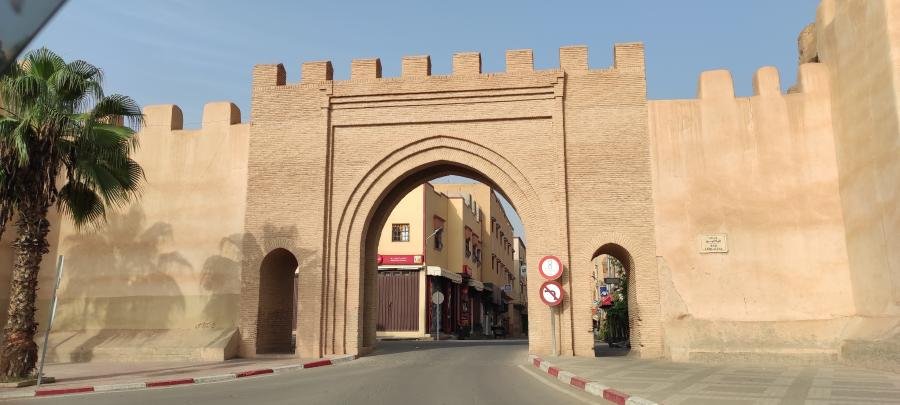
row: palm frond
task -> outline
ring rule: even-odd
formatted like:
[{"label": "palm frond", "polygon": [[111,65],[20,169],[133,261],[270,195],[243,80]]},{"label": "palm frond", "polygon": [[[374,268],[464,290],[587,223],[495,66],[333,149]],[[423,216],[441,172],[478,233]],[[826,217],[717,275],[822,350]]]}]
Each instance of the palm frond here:
[{"label": "palm frond", "polygon": [[100,120],[107,119],[111,117],[121,117],[125,119],[129,127],[135,130],[139,130],[143,125],[143,116],[139,106],[132,98],[119,94],[114,94],[101,98],[94,107],[91,114],[94,120]]},{"label": "palm frond", "polygon": [[24,69],[28,71],[30,75],[40,78],[47,81],[54,72],[65,66],[64,60],[58,55],[46,48],[40,48],[31,51],[26,54],[24,60]]},{"label": "palm frond", "polygon": [[89,187],[82,183],[74,182],[69,182],[61,188],[58,196],[59,200],[59,210],[71,217],[76,227],[81,227],[87,224],[96,223],[105,218],[105,207],[100,197]]},{"label": "palm frond", "polygon": [[[11,113],[0,118],[0,208],[16,210],[16,196],[45,199],[46,204],[57,203],[60,210],[70,215],[78,226],[105,219],[106,206],[122,207],[138,195],[144,176],[143,170],[131,157],[137,146],[135,132],[144,124],[141,109],[132,98],[119,94],[105,95],[102,88],[103,73],[99,68],[81,60],[68,63],[51,51],[41,48],[27,53],[22,63],[13,68],[10,74],[0,77],[0,100]],[[56,179],[64,179],[67,183],[58,189]],[[121,126],[122,119],[127,120],[129,126]]]}]

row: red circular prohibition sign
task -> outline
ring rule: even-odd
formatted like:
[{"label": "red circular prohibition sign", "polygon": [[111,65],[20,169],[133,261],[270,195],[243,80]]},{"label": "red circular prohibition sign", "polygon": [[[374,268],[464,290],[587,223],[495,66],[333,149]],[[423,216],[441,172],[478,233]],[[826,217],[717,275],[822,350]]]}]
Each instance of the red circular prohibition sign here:
[{"label": "red circular prohibition sign", "polygon": [[553,281],[545,281],[540,287],[539,293],[542,301],[547,305],[552,307],[561,304],[565,296],[565,293],[560,283]]},{"label": "red circular prohibition sign", "polygon": [[547,256],[544,256],[539,262],[538,270],[540,275],[547,280],[555,280],[562,276],[563,270],[563,265],[561,261],[558,257],[551,255]]}]

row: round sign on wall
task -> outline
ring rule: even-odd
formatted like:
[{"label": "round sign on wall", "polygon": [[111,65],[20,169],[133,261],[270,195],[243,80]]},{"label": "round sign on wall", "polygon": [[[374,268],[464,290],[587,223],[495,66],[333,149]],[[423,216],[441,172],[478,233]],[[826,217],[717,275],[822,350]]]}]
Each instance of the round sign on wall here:
[{"label": "round sign on wall", "polygon": [[539,265],[539,272],[543,278],[549,280],[553,280],[557,279],[561,276],[563,271],[563,267],[561,261],[555,256],[545,256],[540,260]]},{"label": "round sign on wall", "polygon": [[563,302],[564,295],[564,291],[561,285],[555,281],[545,281],[540,287],[540,298],[547,306],[556,306]]},{"label": "round sign on wall", "polygon": [[435,304],[439,305],[443,303],[444,299],[444,295],[443,293],[439,291],[435,291],[432,295],[432,302]]}]

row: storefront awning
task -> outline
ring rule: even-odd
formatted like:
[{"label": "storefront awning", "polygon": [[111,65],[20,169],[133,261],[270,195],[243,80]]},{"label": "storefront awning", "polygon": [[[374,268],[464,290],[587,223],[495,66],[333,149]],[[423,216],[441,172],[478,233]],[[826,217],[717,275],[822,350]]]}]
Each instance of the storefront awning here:
[{"label": "storefront awning", "polygon": [[479,292],[483,291],[485,287],[483,283],[477,280],[472,279],[468,279],[468,285],[474,287],[476,291],[480,291]]},{"label": "storefront awning", "polygon": [[438,266],[426,266],[426,275],[432,276],[443,277],[448,279],[457,284],[462,284],[462,277],[460,274],[451,272],[444,269]]},{"label": "storefront awning", "polygon": [[379,271],[398,270],[422,270],[423,266],[421,265],[379,265],[378,268]]}]

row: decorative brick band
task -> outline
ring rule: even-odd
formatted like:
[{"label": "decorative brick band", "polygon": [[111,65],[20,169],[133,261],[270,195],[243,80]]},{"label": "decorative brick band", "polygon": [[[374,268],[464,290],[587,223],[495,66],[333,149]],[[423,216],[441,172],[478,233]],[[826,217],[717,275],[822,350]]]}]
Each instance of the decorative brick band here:
[{"label": "decorative brick band", "polygon": [[658,403],[644,398],[633,396],[626,393],[609,387],[599,382],[592,381],[575,375],[556,366],[534,355],[529,355],[529,360],[534,367],[538,368],[562,382],[589,393],[603,398],[618,405],[659,405]]},{"label": "decorative brick band", "polygon": [[40,389],[32,391],[13,391],[0,394],[0,399],[73,394],[96,392],[124,391],[149,388],[166,387],[179,385],[198,384],[232,380],[245,377],[258,376],[332,365],[338,364],[354,360],[356,356],[348,355],[327,359],[323,359],[300,364],[294,364],[262,369],[255,369],[226,374],[212,375],[189,378],[150,381],[90,386],[44,389]]}]

